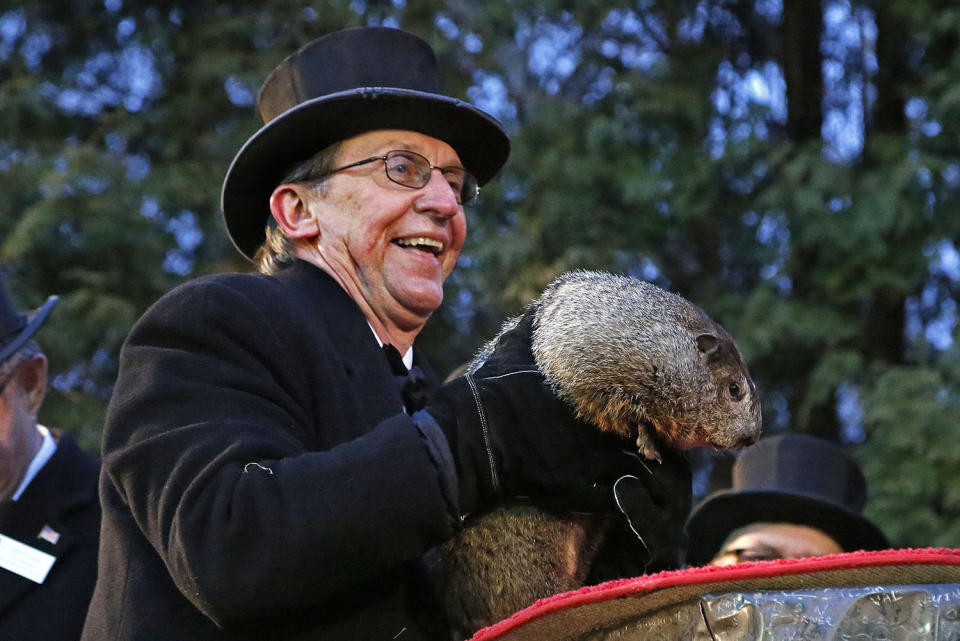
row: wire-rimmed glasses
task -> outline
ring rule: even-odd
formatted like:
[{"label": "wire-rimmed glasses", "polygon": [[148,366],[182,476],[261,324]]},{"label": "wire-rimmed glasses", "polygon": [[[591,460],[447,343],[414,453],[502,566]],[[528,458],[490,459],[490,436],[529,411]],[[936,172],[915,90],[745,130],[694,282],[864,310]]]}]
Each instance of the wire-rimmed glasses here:
[{"label": "wire-rimmed glasses", "polygon": [[334,169],[312,180],[321,180],[341,171],[380,160],[384,162],[385,173],[388,179],[397,184],[414,189],[422,188],[428,184],[433,170],[439,169],[453,191],[459,204],[465,207],[475,202],[479,194],[479,187],[476,178],[462,167],[439,167],[431,164],[427,158],[415,152],[407,150],[392,150],[383,155],[369,157]]}]

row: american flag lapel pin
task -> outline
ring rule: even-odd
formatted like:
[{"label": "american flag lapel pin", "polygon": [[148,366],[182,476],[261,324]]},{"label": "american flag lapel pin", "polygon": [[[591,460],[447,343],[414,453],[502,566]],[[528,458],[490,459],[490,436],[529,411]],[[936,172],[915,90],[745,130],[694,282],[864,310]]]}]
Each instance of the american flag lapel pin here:
[{"label": "american flag lapel pin", "polygon": [[48,525],[44,525],[37,537],[38,538],[45,540],[54,545],[56,545],[60,537],[60,533],[58,532]]}]

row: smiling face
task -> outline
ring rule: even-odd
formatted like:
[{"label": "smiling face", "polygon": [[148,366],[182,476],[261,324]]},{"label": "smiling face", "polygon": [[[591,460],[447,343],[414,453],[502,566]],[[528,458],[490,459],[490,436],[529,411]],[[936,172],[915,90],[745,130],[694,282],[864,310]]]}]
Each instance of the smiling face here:
[{"label": "smiling face", "polygon": [[[312,189],[307,197],[307,208],[315,219],[319,234],[314,240],[315,254],[309,251],[305,257],[332,274],[358,303],[369,317],[372,313],[381,323],[404,332],[418,331],[443,300],[443,283],[452,270],[465,240],[466,230],[465,216],[453,190],[439,170],[432,170],[428,184],[418,190],[403,186],[388,179],[382,161],[378,160],[341,171],[327,178],[323,189]],[[399,149],[406,149],[422,155],[437,167],[463,166],[453,148],[443,141],[411,131],[382,130],[365,133],[343,141],[336,166],[341,166]]]}]

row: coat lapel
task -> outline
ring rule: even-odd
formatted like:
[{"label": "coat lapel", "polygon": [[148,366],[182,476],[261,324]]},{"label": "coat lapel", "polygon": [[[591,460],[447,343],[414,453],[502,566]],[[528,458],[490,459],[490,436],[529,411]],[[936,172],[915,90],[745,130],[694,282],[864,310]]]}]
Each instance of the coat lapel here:
[{"label": "coat lapel", "polygon": [[363,400],[357,408],[365,423],[372,426],[387,418],[403,411],[402,397],[386,358],[361,310],[340,286],[325,272],[309,263],[299,261],[276,275],[287,282],[304,296],[312,310],[325,326],[343,364],[346,376],[355,382],[354,389],[364,389]]},{"label": "coat lapel", "polygon": [[[17,541],[37,550],[53,556],[55,560],[48,576],[53,573],[64,557],[68,555],[74,546],[75,540],[71,533],[58,531],[52,526],[47,526],[57,534],[57,543],[54,544],[38,536],[44,527],[40,525],[37,529],[37,536],[16,538]],[[30,579],[22,576],[11,570],[4,568],[0,568],[0,615],[20,599],[23,594],[32,589],[37,588],[41,585]]]}]

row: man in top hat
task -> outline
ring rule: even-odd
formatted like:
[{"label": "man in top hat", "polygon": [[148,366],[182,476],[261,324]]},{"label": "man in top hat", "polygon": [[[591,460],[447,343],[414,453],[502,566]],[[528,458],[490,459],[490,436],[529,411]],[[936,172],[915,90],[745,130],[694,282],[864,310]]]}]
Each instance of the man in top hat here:
[{"label": "man in top hat", "polygon": [[[682,460],[665,463],[651,476],[627,450],[632,445],[583,428],[553,396],[532,363],[529,326],[512,333],[478,373],[446,384],[426,398],[434,385],[413,342],[440,300],[467,233],[464,210],[506,161],[510,143],[500,123],[476,107],[440,93],[434,53],[424,41],[399,29],[361,28],[332,33],[308,44],[282,62],[262,86],[257,105],[265,124],[238,152],[223,182],[222,205],[227,230],[236,248],[257,264],[259,274],[221,274],[188,282],[164,296],[140,319],[125,343],[104,434],[101,494],[104,505],[99,578],[84,631],[84,641],[179,639],[448,639],[421,561],[426,551],[453,536],[465,518],[505,496],[527,495],[562,509],[614,513],[613,484],[622,473],[643,477],[627,500],[650,547],[681,531],[690,474]],[[664,485],[681,495],[678,504],[661,500]]]},{"label": "man in top hat", "polygon": [[686,524],[690,540],[686,561],[691,565],[726,565],[740,562],[816,556],[861,550],[887,549],[890,545],[881,530],[861,513],[866,501],[866,483],[859,464],[838,446],[824,439],[802,434],[789,433],[767,437],[741,452],[732,468],[732,488],[713,493],[695,506]]},{"label": "man in top hat", "polygon": [[17,312],[0,280],[0,640],[39,639],[46,641],[75,641],[80,633],[96,577],[100,511],[96,491],[99,466],[95,459],[81,451],[70,435],[37,424],[37,415],[46,394],[47,359],[33,339],[58,300],[52,295],[39,309],[27,314]]}]

